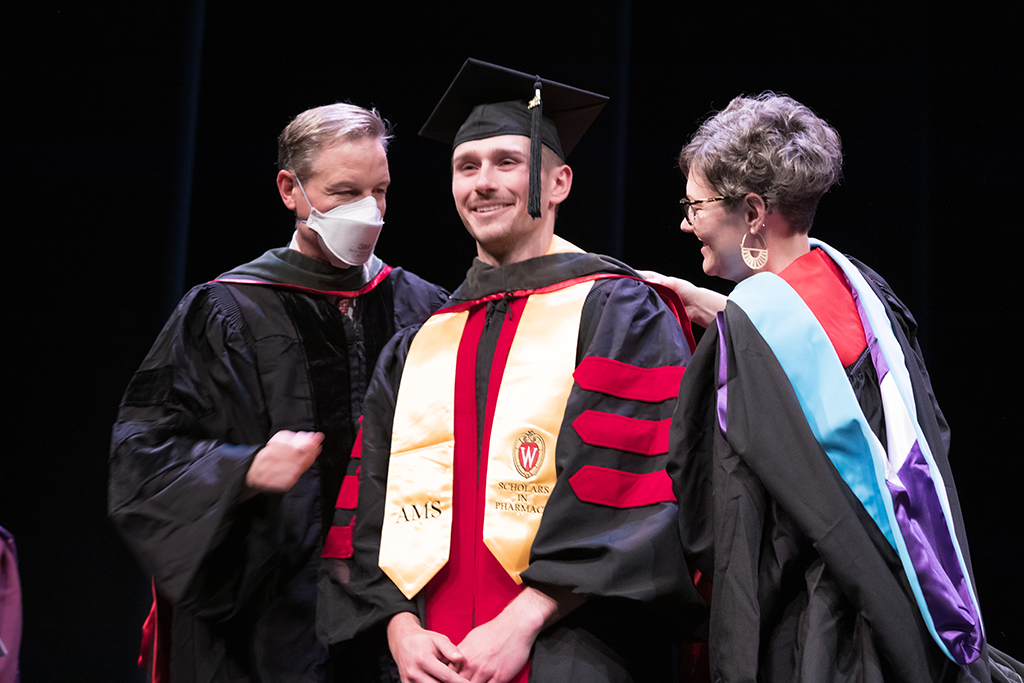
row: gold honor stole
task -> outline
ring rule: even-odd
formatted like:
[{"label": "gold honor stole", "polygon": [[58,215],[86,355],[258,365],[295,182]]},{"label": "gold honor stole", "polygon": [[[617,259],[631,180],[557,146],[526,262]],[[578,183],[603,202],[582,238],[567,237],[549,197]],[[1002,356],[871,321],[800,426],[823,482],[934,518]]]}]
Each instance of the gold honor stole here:
[{"label": "gold honor stole", "polygon": [[[548,498],[556,482],[554,449],[571,389],[582,307],[593,284],[593,279],[529,295],[515,330],[494,408],[487,448],[485,505],[482,535],[486,546],[517,585],[521,583],[520,574],[528,567],[530,550]],[[452,535],[455,414],[455,382],[457,361],[470,310],[437,313],[427,321],[413,340],[404,370],[396,404],[378,564],[408,598],[415,596],[448,561]],[[477,514],[477,510],[464,510],[460,514]]]}]

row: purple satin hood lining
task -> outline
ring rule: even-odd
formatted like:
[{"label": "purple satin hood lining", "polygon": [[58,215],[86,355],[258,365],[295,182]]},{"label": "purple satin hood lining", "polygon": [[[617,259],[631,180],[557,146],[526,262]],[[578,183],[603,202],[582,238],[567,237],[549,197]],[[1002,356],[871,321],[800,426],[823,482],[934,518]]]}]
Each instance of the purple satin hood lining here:
[{"label": "purple satin hood lining", "polygon": [[718,312],[716,319],[719,335],[719,366],[717,400],[717,412],[720,430],[727,442],[727,423],[726,419],[727,409],[727,377],[728,373],[727,350],[728,325],[725,319],[724,312]]},{"label": "purple satin hood lining", "polygon": [[898,473],[904,488],[890,481],[887,485],[892,496],[895,514],[936,630],[955,661],[962,664],[971,662],[978,658],[983,644],[979,616],[975,610],[971,594],[961,568],[957,554],[949,535],[934,483],[929,474],[929,467],[916,441],[910,455]]},{"label": "purple satin hood lining", "polygon": [[[983,641],[980,617],[977,612],[952,539],[927,461],[916,439],[898,474],[903,487],[890,481],[885,482],[892,497],[894,513],[936,632],[954,660],[960,664],[971,663],[979,657]],[[857,290],[850,286],[861,320],[880,386],[890,369],[888,363],[872,329]],[[886,414],[886,420],[900,417]]]}]

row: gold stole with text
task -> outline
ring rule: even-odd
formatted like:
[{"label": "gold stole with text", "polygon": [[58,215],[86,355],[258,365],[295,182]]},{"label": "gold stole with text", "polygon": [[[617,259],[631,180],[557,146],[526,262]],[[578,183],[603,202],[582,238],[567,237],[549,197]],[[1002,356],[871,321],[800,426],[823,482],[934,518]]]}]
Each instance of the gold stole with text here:
[{"label": "gold stole with text", "polygon": [[[517,584],[529,563],[529,553],[548,498],[555,484],[555,447],[573,379],[581,310],[593,283],[589,281],[528,297],[508,355],[494,411],[487,466],[483,542]],[[439,313],[428,320],[414,338],[405,364],[396,404],[378,565],[410,599],[417,594],[448,561],[452,526],[455,377],[457,351],[469,312]]]}]

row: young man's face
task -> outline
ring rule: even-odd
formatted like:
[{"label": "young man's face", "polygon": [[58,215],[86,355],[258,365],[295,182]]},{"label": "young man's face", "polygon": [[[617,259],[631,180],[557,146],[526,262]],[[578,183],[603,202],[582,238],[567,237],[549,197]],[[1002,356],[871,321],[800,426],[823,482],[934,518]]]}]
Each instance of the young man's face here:
[{"label": "young man's face", "polygon": [[[544,214],[538,219],[531,218],[528,213],[530,138],[519,135],[506,135],[461,143],[453,152],[452,169],[452,190],[457,209],[467,229],[477,242],[481,258],[493,265],[509,262],[509,257],[519,253],[539,251],[544,254],[548,245],[539,245],[541,241],[551,238],[545,234],[546,221]],[[542,172],[541,208],[546,213],[550,195],[547,172]]]}]

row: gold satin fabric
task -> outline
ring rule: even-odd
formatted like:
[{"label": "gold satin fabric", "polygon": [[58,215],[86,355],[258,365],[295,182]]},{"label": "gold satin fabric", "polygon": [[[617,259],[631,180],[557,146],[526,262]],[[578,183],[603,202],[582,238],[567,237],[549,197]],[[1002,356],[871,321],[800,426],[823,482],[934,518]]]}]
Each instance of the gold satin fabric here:
[{"label": "gold satin fabric", "polygon": [[[582,307],[594,282],[589,281],[558,290],[528,297],[509,354],[497,400],[489,445],[482,540],[517,584],[528,565],[530,551],[546,502],[555,484],[555,449],[567,399],[574,383],[575,356]],[[451,540],[454,436],[454,391],[456,356],[469,311],[434,315],[414,338],[404,369],[396,404],[379,560],[379,565],[409,599],[416,595],[448,561]],[[550,252],[579,250],[556,237]]]},{"label": "gold satin fabric", "polygon": [[456,313],[439,314],[428,319],[413,340],[402,378],[395,410],[378,565],[410,600],[448,560],[452,522],[452,504],[454,432],[454,382],[459,341],[468,317],[468,310]]},{"label": "gold satin fabric", "polygon": [[[592,286],[590,281],[545,294],[529,297],[510,350],[494,412],[487,467],[483,535],[484,543],[516,583],[521,583],[520,574],[528,567],[530,550],[549,496],[556,482],[555,449],[567,401],[574,382],[573,377],[580,320],[583,304]],[[533,474],[520,459],[521,472],[516,463],[520,457],[529,458],[535,449],[520,442],[535,443],[538,436],[544,446],[536,448],[539,461]]]}]

